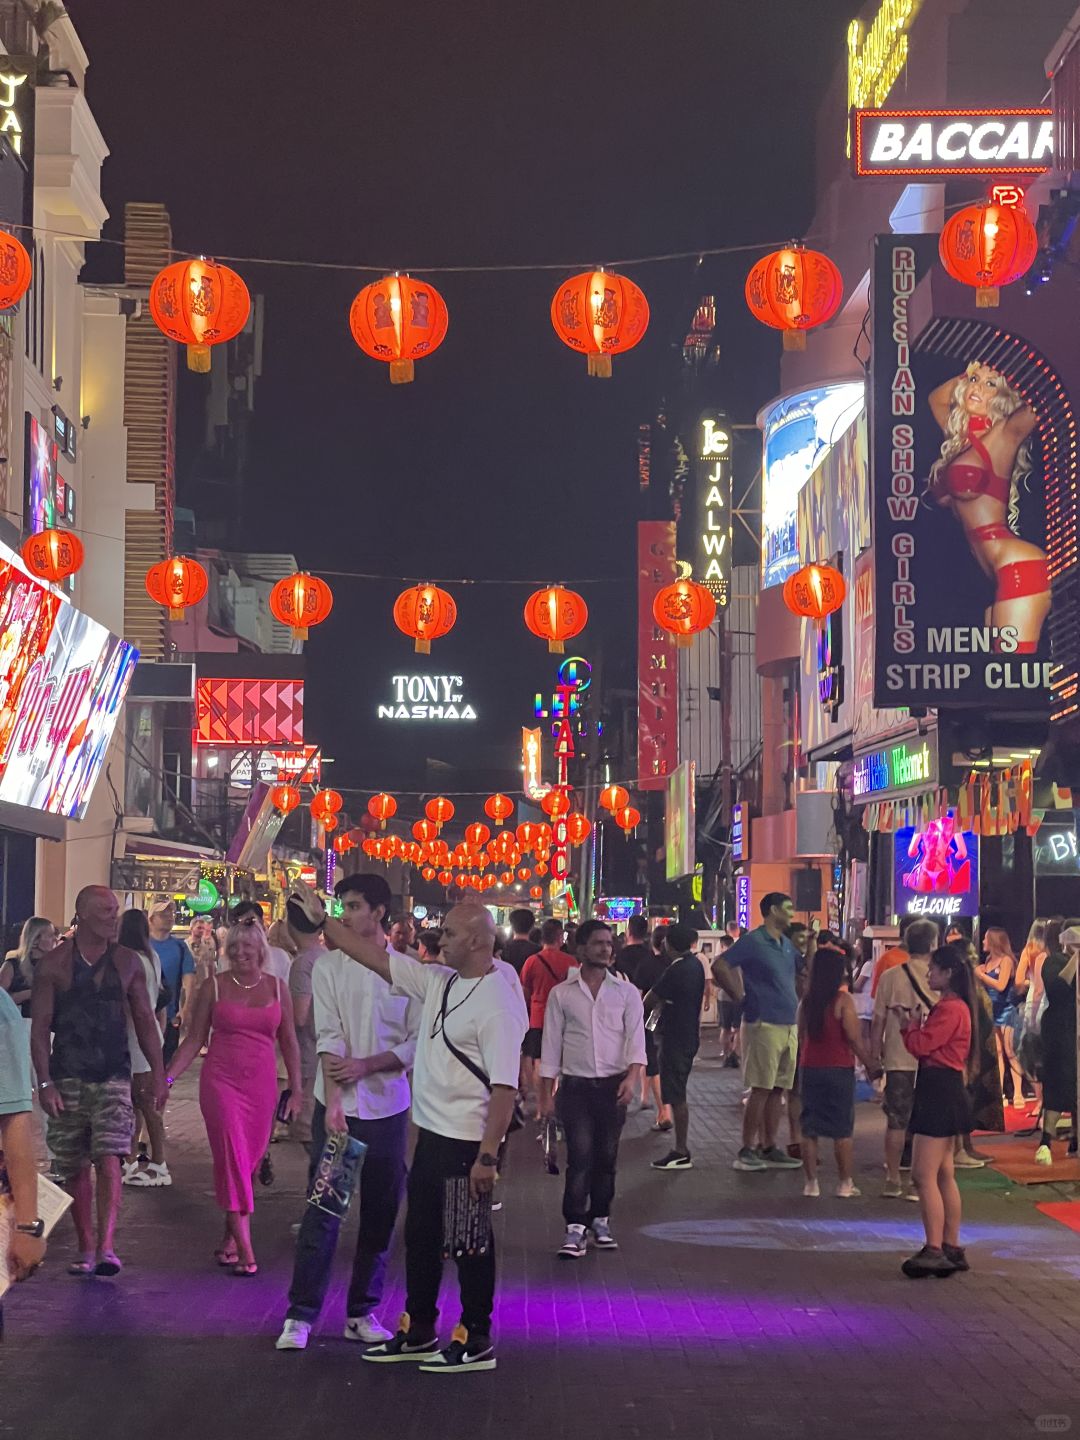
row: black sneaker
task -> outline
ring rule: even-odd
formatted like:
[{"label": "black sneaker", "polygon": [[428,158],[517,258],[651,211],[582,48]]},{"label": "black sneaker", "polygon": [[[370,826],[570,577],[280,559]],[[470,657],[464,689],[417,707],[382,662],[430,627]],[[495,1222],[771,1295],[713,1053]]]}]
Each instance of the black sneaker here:
[{"label": "black sneaker", "polygon": [[673,1150],[661,1159],[651,1162],[651,1168],[659,1170],[686,1170],[694,1167],[689,1152],[681,1152]]},{"label": "black sneaker", "polygon": [[958,1267],[940,1250],[933,1249],[925,1244],[921,1250],[904,1261],[901,1267],[903,1274],[909,1278],[921,1278],[932,1275],[938,1278],[944,1278],[955,1273]]},{"label": "black sneaker", "polygon": [[970,1270],[970,1266],[963,1248],[959,1246],[954,1246],[943,1244],[942,1253],[958,1272],[965,1272]]},{"label": "black sneaker", "polygon": [[274,1168],[269,1152],[261,1160],[258,1172],[258,1178],[261,1185],[267,1187],[273,1184],[274,1180]]},{"label": "black sneaker", "polygon": [[729,1055],[724,1062],[724,1068],[731,1069],[736,1069],[740,1068],[740,1060],[738,1056],[734,1055]]},{"label": "black sneaker", "polygon": [[449,1345],[421,1363],[420,1370],[425,1373],[448,1374],[460,1374],[471,1370],[486,1371],[495,1370],[497,1362],[490,1336],[477,1336],[470,1338],[469,1333],[465,1327],[458,1325],[453,1332],[453,1337]]},{"label": "black sneaker", "polygon": [[400,1317],[398,1329],[391,1338],[364,1351],[361,1360],[377,1363],[417,1362],[431,1359],[439,1353],[439,1342],[437,1337],[425,1342],[409,1343],[410,1320],[407,1312]]}]

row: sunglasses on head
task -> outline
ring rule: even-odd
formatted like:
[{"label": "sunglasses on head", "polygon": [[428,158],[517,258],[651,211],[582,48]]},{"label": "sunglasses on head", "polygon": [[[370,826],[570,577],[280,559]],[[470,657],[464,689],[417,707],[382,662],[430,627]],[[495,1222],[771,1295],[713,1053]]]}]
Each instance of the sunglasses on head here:
[{"label": "sunglasses on head", "polygon": [[260,925],[260,918],[253,914],[248,914],[239,919],[236,923],[240,926],[247,926]]}]

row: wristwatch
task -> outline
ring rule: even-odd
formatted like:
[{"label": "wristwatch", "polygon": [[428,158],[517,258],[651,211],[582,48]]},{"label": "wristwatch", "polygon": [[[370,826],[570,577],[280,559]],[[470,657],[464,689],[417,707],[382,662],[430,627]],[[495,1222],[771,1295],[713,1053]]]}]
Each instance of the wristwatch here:
[{"label": "wristwatch", "polygon": [[45,1233],[45,1221],[41,1218],[39,1218],[29,1223],[16,1223],[14,1228],[17,1232],[28,1235],[34,1238],[39,1239],[43,1238]]},{"label": "wristwatch", "polygon": [[493,1168],[497,1167],[498,1161],[496,1156],[486,1152],[481,1152],[477,1158],[477,1163],[482,1166],[489,1168]]}]

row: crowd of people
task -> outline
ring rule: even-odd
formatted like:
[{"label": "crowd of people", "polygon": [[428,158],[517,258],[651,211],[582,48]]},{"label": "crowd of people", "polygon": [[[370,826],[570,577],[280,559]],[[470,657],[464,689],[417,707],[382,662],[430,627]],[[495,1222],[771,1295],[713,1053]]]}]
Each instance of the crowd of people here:
[{"label": "crowd of people", "polygon": [[[623,934],[600,918],[571,926],[518,909],[503,940],[484,906],[468,901],[419,933],[411,915],[396,913],[383,876],[355,873],[337,883],[335,917],[314,891],[298,885],[272,927],[254,900],[235,904],[225,929],[197,919],[181,939],[172,899],[124,912],[106,886],[83,890],[69,931],[32,917],[0,969],[0,1130],[15,1215],[9,1264],[19,1279],[39,1265],[45,1246],[36,1209],[37,1140],[33,1093],[44,1116],[50,1173],[69,1190],[78,1249],[68,1273],[109,1277],[122,1272],[116,1237],[122,1189],[171,1186],[162,1113],[174,1082],[200,1060],[198,1091],[224,1230],[211,1258],[236,1279],[259,1273],[251,1232],[257,1182],[272,1183],[271,1143],[277,1130],[307,1145],[309,1199],[296,1226],[295,1261],[276,1348],[304,1350],[323,1307],[349,1192],[325,1204],[327,1167],[347,1142],[359,1166],[357,1235],[343,1331],[369,1361],[447,1373],[494,1369],[495,1245],[490,1223],[509,1134],[533,1123],[565,1142],[562,1260],[619,1248],[613,1224],[621,1133],[630,1107],[655,1108],[654,1132],[672,1137],[654,1170],[691,1170],[689,1090],[704,1006],[717,994],[720,1059],[742,1070],[744,1114],[734,1169],[748,1174],[801,1169],[805,1199],[821,1197],[821,1142],[832,1141],[838,1199],[857,1199],[853,1146],[858,1079],[876,1086],[885,1120],[883,1197],[919,1203],[926,1243],[901,1266],[908,1277],[967,1270],[955,1169],[984,1165],[972,1134],[1004,1129],[1004,1107],[1025,1112],[1039,1164],[1052,1164],[1062,1119],[1076,1111],[1076,987],[1080,921],[1037,920],[1018,958],[1002,928],[983,930],[981,957],[962,934],[923,917],[904,920],[898,945],[875,956],[797,921],[788,895],[763,896],[760,925],[742,934],[732,926],[705,961],[693,928],[631,917]],[[405,1198],[406,1312],[393,1330],[380,1317],[390,1242]],[[446,1340],[437,1327],[444,1256],[456,1261],[461,1318]]]}]

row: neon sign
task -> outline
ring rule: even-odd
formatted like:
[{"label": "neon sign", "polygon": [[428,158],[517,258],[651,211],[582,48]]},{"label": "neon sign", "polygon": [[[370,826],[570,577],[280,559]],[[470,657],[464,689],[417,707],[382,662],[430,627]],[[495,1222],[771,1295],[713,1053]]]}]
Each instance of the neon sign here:
[{"label": "neon sign", "polygon": [[392,679],[393,703],[377,705],[377,718],[382,719],[436,721],[474,721],[478,717],[473,706],[464,700],[462,675],[394,675]]},{"label": "neon sign", "polygon": [[702,417],[701,424],[700,460],[704,463],[699,479],[701,495],[698,552],[693,565],[699,579],[712,593],[719,606],[726,606],[729,598],[731,570],[732,448],[730,431],[724,422],[710,417]]},{"label": "neon sign", "polygon": [[736,880],[736,922],[743,931],[750,928],[750,912],[751,884],[749,875],[737,875]]},{"label": "neon sign", "polygon": [[[851,21],[847,34],[848,110],[881,107],[904,68],[908,57],[908,32],[922,0],[884,0],[867,30],[858,18]],[[850,135],[846,153],[850,154]]]},{"label": "neon sign", "polygon": [[2,70],[0,74],[0,136],[6,138],[15,154],[21,157],[23,153],[24,127],[19,111],[23,108],[23,96],[28,94],[29,100],[24,102],[32,107],[34,100],[32,88],[26,91],[20,91],[20,87],[26,85],[29,78],[28,74]]},{"label": "neon sign", "polygon": [[858,177],[923,175],[1042,174],[1053,165],[1054,125],[1052,109],[910,110],[858,110],[853,117],[854,149],[854,172]]},{"label": "neon sign", "polygon": [[889,791],[933,784],[936,778],[936,757],[926,741],[901,743],[887,749],[858,757],[854,762],[853,779],[853,792],[856,797]]}]

